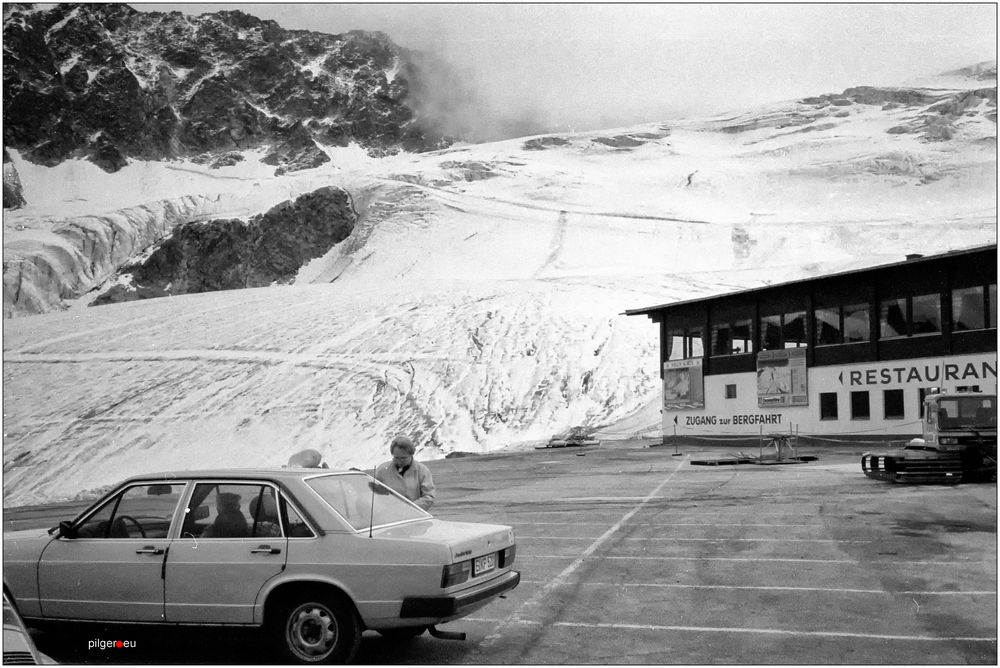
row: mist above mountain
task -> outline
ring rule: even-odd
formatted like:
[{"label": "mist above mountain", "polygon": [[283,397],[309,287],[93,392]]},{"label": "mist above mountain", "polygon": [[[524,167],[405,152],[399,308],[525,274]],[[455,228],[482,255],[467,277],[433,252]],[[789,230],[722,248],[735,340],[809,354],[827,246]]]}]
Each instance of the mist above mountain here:
[{"label": "mist above mountain", "polygon": [[20,5],[4,5],[4,143],[38,164],[53,165],[71,157],[85,157],[110,173],[119,170],[131,159],[151,160],[199,156],[207,165],[237,158],[229,152],[266,147],[264,162],[284,171],[315,167],[329,159],[319,146],[343,146],[354,142],[375,153],[446,147],[454,138],[448,134],[470,130],[443,113],[475,107],[460,78],[429,55],[400,49],[383,33],[357,30],[338,35],[292,30],[235,10],[191,16],[180,13],[139,12],[123,4],[61,4],[43,11]]}]

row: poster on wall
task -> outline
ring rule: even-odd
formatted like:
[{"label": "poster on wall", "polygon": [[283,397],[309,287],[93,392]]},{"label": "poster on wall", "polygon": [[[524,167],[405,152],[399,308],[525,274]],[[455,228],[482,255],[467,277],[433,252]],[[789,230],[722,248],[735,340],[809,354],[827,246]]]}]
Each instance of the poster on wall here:
[{"label": "poster on wall", "polygon": [[664,362],[663,369],[663,384],[664,410],[676,410],[704,408],[704,390],[702,360],[699,358]]},{"label": "poster on wall", "polygon": [[791,349],[761,351],[757,357],[757,383],[759,407],[808,406],[806,352],[806,348],[793,348]]}]

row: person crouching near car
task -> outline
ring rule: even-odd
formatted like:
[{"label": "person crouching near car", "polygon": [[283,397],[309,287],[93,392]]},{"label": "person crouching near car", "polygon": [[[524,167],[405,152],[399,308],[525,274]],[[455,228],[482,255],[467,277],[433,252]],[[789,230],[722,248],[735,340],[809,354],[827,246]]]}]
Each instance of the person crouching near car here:
[{"label": "person crouching near car", "polygon": [[430,470],[423,464],[414,460],[415,446],[411,438],[404,435],[398,435],[391,441],[390,450],[393,459],[378,466],[375,475],[376,479],[415,503],[426,511],[435,502],[435,488]]}]

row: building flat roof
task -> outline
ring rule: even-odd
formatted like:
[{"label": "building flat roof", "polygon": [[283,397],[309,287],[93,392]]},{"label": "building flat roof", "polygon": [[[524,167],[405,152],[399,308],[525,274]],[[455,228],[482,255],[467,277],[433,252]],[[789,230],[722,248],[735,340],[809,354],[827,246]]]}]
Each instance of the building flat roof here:
[{"label": "building flat roof", "polygon": [[755,294],[791,286],[822,281],[830,278],[847,276],[885,269],[903,266],[911,266],[953,257],[978,253],[985,251],[997,249],[997,244],[989,244],[932,255],[922,256],[891,263],[876,265],[818,276],[772,284],[764,286],[684,300],[671,302],[634,309],[628,309],[624,311],[625,315],[646,315],[658,311],[679,306],[707,302],[734,296]]}]

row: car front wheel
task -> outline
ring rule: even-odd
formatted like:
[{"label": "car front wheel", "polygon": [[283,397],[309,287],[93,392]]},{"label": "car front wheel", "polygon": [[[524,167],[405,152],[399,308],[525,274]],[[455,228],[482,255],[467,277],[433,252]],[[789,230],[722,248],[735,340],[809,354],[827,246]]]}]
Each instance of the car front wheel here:
[{"label": "car front wheel", "polygon": [[319,597],[306,597],[279,605],[274,616],[272,630],[276,635],[285,656],[295,662],[311,664],[326,663],[347,663],[352,660],[360,643],[361,631],[356,615],[349,606],[333,598]]}]

